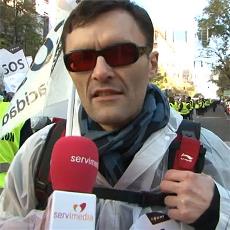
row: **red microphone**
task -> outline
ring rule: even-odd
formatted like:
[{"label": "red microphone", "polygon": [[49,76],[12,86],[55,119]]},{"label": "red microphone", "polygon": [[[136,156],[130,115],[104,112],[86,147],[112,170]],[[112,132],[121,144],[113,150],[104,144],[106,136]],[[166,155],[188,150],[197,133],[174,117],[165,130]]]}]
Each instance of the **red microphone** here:
[{"label": "red microphone", "polygon": [[98,151],[97,147],[94,142],[89,139],[84,137],[74,136],[69,136],[65,137],[61,137],[55,144],[52,153],[50,169],[50,173],[53,190],[58,190],[76,192],[82,192],[91,193],[96,180],[96,177],[98,169]]},{"label": "red microphone", "polygon": [[98,161],[99,156],[96,144],[88,138],[75,136],[69,136],[65,137],[61,137],[55,144],[52,153],[50,167],[50,175],[53,189],[52,200],[50,224],[49,229],[95,229],[96,205],[96,195],[91,194],[96,181],[96,178],[98,170]]}]

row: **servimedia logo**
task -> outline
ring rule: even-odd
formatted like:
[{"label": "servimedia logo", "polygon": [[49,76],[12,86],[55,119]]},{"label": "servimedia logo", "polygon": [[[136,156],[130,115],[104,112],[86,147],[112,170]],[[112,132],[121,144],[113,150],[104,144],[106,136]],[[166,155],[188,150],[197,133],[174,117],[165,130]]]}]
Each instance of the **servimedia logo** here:
[{"label": "servimedia logo", "polygon": [[72,206],[72,208],[74,212],[54,212],[54,218],[57,219],[66,219],[80,221],[90,221],[88,222],[94,221],[94,218],[92,214],[88,213],[86,209],[87,205],[87,204],[84,202],[79,205],[80,204],[74,203]]},{"label": "servimedia logo", "polygon": [[93,159],[92,160],[89,156],[88,158],[80,156],[76,155],[78,156],[71,155],[73,156],[70,156],[70,162],[85,164],[88,164],[94,166],[97,170],[98,168],[98,162]]}]

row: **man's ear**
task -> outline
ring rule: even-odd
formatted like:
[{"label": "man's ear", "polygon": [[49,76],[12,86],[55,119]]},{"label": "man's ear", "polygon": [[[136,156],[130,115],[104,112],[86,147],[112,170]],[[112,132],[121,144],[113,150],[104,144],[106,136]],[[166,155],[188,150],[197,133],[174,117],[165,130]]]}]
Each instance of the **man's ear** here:
[{"label": "man's ear", "polygon": [[149,72],[150,78],[151,78],[157,74],[158,68],[158,59],[159,53],[156,51],[154,51],[150,53],[149,58],[150,62],[149,63]]}]

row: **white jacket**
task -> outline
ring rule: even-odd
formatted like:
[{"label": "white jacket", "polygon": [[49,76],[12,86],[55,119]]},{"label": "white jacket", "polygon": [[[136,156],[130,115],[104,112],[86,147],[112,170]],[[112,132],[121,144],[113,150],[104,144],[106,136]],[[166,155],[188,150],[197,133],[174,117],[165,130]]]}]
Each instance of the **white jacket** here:
[{"label": "white jacket", "polygon": [[[35,210],[36,200],[34,190],[34,177],[39,156],[48,132],[52,125],[50,125],[31,136],[20,149],[10,167],[5,188],[0,198],[0,229],[31,229],[39,229],[41,225],[41,219],[44,214],[42,211]],[[172,109],[170,119],[166,127],[151,135],[140,150],[136,154],[133,160],[125,172],[113,188],[122,189],[154,191],[159,190],[159,184],[167,168],[167,150],[171,142],[176,136],[176,131],[182,119],[180,115]],[[201,133],[201,141],[207,150],[205,165],[203,172],[213,177],[220,193],[220,218],[216,230],[230,229],[230,149],[223,141],[214,134],[206,129],[202,128]],[[162,207],[146,208],[141,208],[134,204],[130,204],[123,202],[100,199],[97,204],[97,220],[96,229],[101,230],[127,230],[142,214],[153,211],[165,211]],[[111,187],[111,186],[99,172],[96,184]],[[179,229],[188,230],[193,229],[192,227],[181,223]]]}]

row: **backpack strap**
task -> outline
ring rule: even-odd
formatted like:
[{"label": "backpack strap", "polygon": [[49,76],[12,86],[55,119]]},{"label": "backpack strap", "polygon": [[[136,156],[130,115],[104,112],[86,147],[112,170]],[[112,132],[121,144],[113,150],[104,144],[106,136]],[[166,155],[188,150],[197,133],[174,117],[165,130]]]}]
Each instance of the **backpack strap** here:
[{"label": "backpack strap", "polygon": [[173,141],[169,147],[168,166],[169,169],[187,170],[199,173],[203,170],[205,158],[206,149],[203,147],[199,140],[200,136],[201,124],[188,120],[183,120],[180,125],[177,131],[177,136]]},{"label": "backpack strap", "polygon": [[66,120],[63,119],[63,120],[56,123],[52,126],[48,133],[44,146],[43,146],[39,161],[37,167],[37,171],[35,175],[35,191],[36,197],[38,201],[37,209],[41,209],[41,210],[45,209],[49,195],[53,192],[52,186],[49,179],[50,163],[52,151],[54,145],[57,140],[62,136],[64,136],[65,132],[66,124]]},{"label": "backpack strap", "polygon": [[192,120],[183,119],[177,131],[177,134],[189,137],[191,137],[198,140],[200,139],[200,135],[201,125],[200,123],[191,121]]},{"label": "backpack strap", "polygon": [[166,194],[162,193],[155,194],[151,192],[147,191],[142,191],[138,192],[126,190],[120,190],[111,188],[99,187],[94,187],[93,192],[97,197],[97,198],[113,200],[120,201],[137,204],[137,205],[141,207],[158,206],[165,206],[164,201],[165,196],[166,198]]}]

